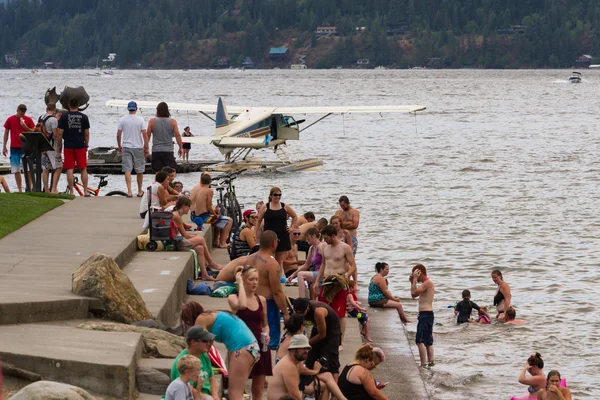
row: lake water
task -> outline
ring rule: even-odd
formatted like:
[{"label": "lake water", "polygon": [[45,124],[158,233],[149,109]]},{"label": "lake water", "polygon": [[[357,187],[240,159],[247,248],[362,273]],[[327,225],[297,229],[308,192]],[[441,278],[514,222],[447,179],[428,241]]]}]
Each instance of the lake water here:
[{"label": "lake water", "polygon": [[[114,145],[117,120],[125,111],[104,108],[104,102],[112,97],[216,104],[218,95],[231,105],[313,106],[422,104],[428,108],[416,118],[401,114],[332,116],[301,134],[302,140],[289,146],[302,155],[325,159],[325,168],[321,172],[288,174],[262,173],[246,174],[236,181],[239,198],[249,206],[266,199],[271,185],[282,187],[283,197],[297,212],[314,211],[317,216],[331,216],[337,208],[337,198],[345,193],[361,214],[357,260],[363,289],[372,275],[375,262],[384,261],[391,265],[390,285],[414,320],[417,304],[410,297],[408,277],[412,264],[423,262],[436,285],[435,368],[424,373],[432,399],[506,399],[526,391],[516,380],[530,353],[540,351],[546,362],[545,370],[558,369],[568,381],[576,398],[600,398],[600,318],[597,312],[600,250],[600,185],[598,97],[600,82],[599,71],[585,71],[582,84],[568,84],[569,71],[397,70],[226,71],[115,71],[113,76],[89,77],[85,71],[1,71],[0,115],[9,116],[20,102],[28,104],[30,116],[44,112],[43,94],[47,88],[84,85],[90,95],[91,146]],[[460,300],[462,289],[469,288],[476,303],[491,306],[495,288],[489,273],[498,267],[511,287],[518,318],[528,321],[523,327],[455,325],[451,305]],[[212,135],[212,122],[201,116],[181,113],[174,115],[182,129],[187,124],[195,134]],[[219,159],[220,153],[212,146],[193,145],[192,159]],[[188,188],[198,181],[199,173],[178,176]],[[122,176],[111,176],[109,188],[123,189]],[[407,326],[412,343],[416,324]],[[141,115],[148,119],[152,114],[149,109]]]}]

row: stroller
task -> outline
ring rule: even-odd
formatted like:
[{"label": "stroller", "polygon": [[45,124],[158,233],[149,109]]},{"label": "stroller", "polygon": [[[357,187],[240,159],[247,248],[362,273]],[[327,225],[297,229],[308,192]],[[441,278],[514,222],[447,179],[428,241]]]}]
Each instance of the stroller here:
[{"label": "stroller", "polygon": [[145,247],[146,250],[152,252],[158,250],[159,241],[166,242],[165,245],[170,244],[169,242],[173,239],[173,233],[171,227],[171,223],[174,215],[170,212],[164,211],[157,211],[152,209],[151,205],[152,191],[151,185],[148,189],[148,209],[150,225],[149,226],[149,240]]}]

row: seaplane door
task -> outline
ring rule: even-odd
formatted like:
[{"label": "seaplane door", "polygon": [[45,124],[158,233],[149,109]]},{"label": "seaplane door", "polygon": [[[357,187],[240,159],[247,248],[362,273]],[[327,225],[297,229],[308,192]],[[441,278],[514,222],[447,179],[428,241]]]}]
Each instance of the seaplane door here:
[{"label": "seaplane door", "polygon": [[270,135],[271,135],[273,139],[271,140],[277,140],[278,138],[278,130],[277,115],[275,115],[271,117],[270,131]]},{"label": "seaplane door", "polygon": [[276,124],[277,136],[279,139],[292,140],[299,140],[299,131],[298,124],[293,117],[289,116],[284,116],[280,114],[275,116],[274,114],[272,124],[276,117],[280,123]]}]

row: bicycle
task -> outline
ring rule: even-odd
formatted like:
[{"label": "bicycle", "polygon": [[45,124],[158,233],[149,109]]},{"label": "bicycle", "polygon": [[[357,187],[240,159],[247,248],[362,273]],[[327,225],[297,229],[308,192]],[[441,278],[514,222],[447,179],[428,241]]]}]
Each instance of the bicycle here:
[{"label": "bicycle", "polygon": [[221,215],[229,217],[232,219],[232,225],[231,232],[233,233],[238,232],[242,224],[242,211],[243,205],[239,204],[237,199],[233,182],[243,170],[236,173],[232,173],[214,178],[220,181],[216,187],[219,194],[217,201],[217,205],[220,209]]},{"label": "bicycle", "polygon": [[[102,187],[108,186],[108,180],[106,179],[108,175],[94,175],[95,178],[99,178],[98,187],[95,189],[88,187],[88,194],[91,196],[99,196],[100,191]],[[74,177],[74,189],[80,196],[84,196],[85,189],[82,183],[80,183],[78,177]],[[112,191],[108,193],[107,192],[106,196],[127,196],[127,193],[120,191]],[[67,194],[69,193],[68,184],[66,188],[62,193]]]}]

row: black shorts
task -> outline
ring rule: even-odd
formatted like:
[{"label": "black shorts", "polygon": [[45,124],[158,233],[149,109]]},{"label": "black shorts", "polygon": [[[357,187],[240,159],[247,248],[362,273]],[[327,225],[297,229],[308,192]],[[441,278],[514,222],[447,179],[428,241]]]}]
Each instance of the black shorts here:
[{"label": "black shorts", "polygon": [[185,149],[189,149],[187,150],[191,149],[191,143],[183,143],[183,144],[182,148]]},{"label": "black shorts", "polygon": [[178,167],[173,153],[174,152],[153,152],[151,156],[151,160],[152,170],[154,174],[162,170],[163,167],[168,166],[174,168]]},{"label": "black shorts", "polygon": [[434,316],[433,311],[423,311],[418,313],[418,321],[415,341],[418,344],[422,343],[426,346],[430,346],[433,345],[433,334]]}]

